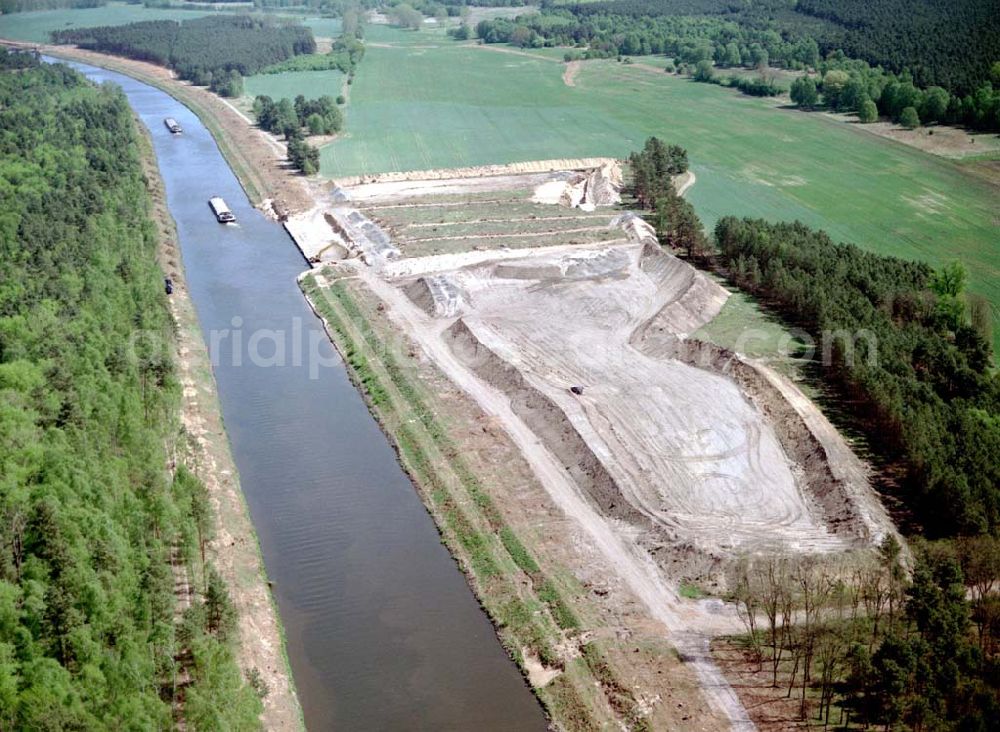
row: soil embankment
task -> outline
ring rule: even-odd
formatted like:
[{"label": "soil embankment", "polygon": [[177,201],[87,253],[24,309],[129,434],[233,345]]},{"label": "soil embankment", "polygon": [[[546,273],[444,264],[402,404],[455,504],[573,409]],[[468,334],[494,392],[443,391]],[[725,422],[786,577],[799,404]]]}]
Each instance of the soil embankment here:
[{"label": "soil embankment", "polygon": [[[613,158],[596,157],[592,158],[580,158],[539,160],[501,164],[414,171],[397,171],[367,175],[345,177],[336,179],[335,183],[341,187],[357,186],[362,184],[419,181],[430,181],[450,179],[481,178],[562,171],[577,171],[593,169],[618,162]],[[491,185],[487,180],[486,185]]]},{"label": "soil embankment", "polygon": [[567,471],[601,513],[636,525],[648,525],[643,516],[623,499],[613,478],[562,410],[550,397],[527,381],[521,371],[502,359],[477,337],[463,320],[458,320],[445,333],[446,342],[461,361],[467,364],[478,377],[506,395],[513,410],[566,467]]}]

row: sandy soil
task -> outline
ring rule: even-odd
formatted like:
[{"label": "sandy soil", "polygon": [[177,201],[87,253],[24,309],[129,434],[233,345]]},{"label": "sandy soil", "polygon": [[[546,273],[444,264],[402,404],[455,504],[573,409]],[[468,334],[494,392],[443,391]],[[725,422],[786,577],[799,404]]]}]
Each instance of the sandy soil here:
[{"label": "sandy soil", "polygon": [[566,86],[571,87],[575,87],[575,79],[580,69],[582,62],[578,60],[574,61],[571,61],[566,64],[562,78]]},{"label": "sandy soil", "polygon": [[[209,358],[186,283],[172,218],[167,207],[161,179],[151,149],[147,149],[143,162],[153,201],[153,217],[160,235],[159,260],[164,273],[173,280],[174,290],[168,302],[177,327],[177,349],[175,359],[183,392],[181,419],[188,442],[186,462],[209,489],[216,520],[216,536],[209,546],[209,555],[228,585],[239,615],[238,663],[242,670],[258,669],[270,690],[264,701],[263,725],[266,730],[299,730],[303,728],[301,712],[287,663],[281,628],[259,552],[256,535],[246,509],[224,427]],[[184,607],[191,603],[191,590],[189,585],[177,597]],[[144,134],[146,129],[137,120],[137,128]]]},{"label": "sandy soil", "polygon": [[[352,176],[334,180],[335,185],[343,189],[352,200],[364,200],[394,195],[402,197],[449,192],[438,190],[438,186],[452,186],[463,185],[476,190],[503,190],[506,184],[501,181],[495,183],[494,178],[501,177],[520,176],[524,174],[575,171],[586,170],[617,162],[612,158],[598,157],[592,158],[543,160],[461,168],[390,172],[363,176]],[[519,184],[515,187],[524,187],[529,184]],[[466,179],[464,184],[459,183],[459,179]],[[403,185],[381,185],[390,183]]]},{"label": "sandy soil", "polygon": [[[633,337],[654,316],[660,327],[682,335],[697,329],[720,310],[727,293],[688,265],[639,243],[532,256],[428,275],[405,284],[414,302],[436,318],[462,318],[441,333],[477,375],[506,393],[516,411],[562,461],[599,510],[644,530],[655,526],[657,541],[690,545],[707,554],[788,546],[801,551],[836,551],[848,547],[851,539],[833,535],[817,502],[806,493],[772,426],[730,379],[675,358],[660,358]],[[585,388],[581,396],[568,391],[574,384]]]},{"label": "sandy soil", "polygon": [[825,116],[852,126],[860,131],[896,141],[935,155],[952,159],[960,159],[987,154],[1000,153],[1000,134],[977,133],[958,127],[935,125],[910,130],[891,122],[883,121],[867,124],[860,124],[854,114],[823,113]]},{"label": "sandy soil", "polygon": [[[688,264],[660,250],[649,225],[628,213],[615,222],[622,230],[622,241],[515,251],[476,251],[412,258],[353,260],[344,265],[383,303],[379,310],[420,347],[425,356],[486,413],[520,451],[554,505],[650,615],[667,629],[667,637],[698,677],[708,704],[737,728],[751,728],[750,717],[710,656],[710,637],[740,630],[733,609],[719,602],[685,603],[675,592],[680,579],[722,583],[722,571],[737,553],[781,551],[828,553],[870,546],[893,528],[868,484],[867,469],[807,397],[779,374],[716,347],[684,339],[719,313],[728,293]],[[692,174],[675,182],[683,193],[695,182]],[[395,193],[381,188],[370,200]],[[475,184],[478,192],[491,178]]]}]

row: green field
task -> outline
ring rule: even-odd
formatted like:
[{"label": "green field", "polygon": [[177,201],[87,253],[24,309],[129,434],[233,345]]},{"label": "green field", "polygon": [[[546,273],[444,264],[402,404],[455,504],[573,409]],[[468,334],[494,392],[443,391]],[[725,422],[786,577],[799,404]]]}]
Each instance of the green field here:
[{"label": "green field", "polygon": [[113,3],[99,8],[71,9],[15,13],[0,17],[0,37],[9,39],[41,43],[50,42],[50,31],[70,28],[126,24],[132,22],[152,20],[184,20],[211,14],[211,10],[191,10],[164,8],[147,8],[142,5],[132,5],[120,3]]},{"label": "green field", "polygon": [[342,26],[341,19],[337,18],[311,17],[301,18],[292,16],[302,24],[310,28],[315,38],[334,38],[340,35]]},{"label": "green field", "polygon": [[[0,38],[40,43],[50,42],[50,31],[68,28],[126,24],[139,21],[158,20],[186,20],[210,14],[215,11],[206,9],[158,8],[147,8],[140,4],[110,3],[104,7],[15,13],[0,16]],[[341,22],[339,18],[287,16],[312,29],[314,37],[334,37],[340,34]]]},{"label": "green field", "polygon": [[879,252],[941,264],[957,257],[968,266],[973,289],[992,300],[995,323],[1000,324],[1000,191],[967,174],[955,164],[863,132],[820,115],[774,108],[774,102],[612,61],[585,61],[572,89],[562,82],[563,65],[549,60],[442,41],[440,35],[379,29],[379,41],[388,41],[395,35],[406,38],[408,47],[370,46],[353,83],[345,137],[322,148],[322,173],[331,176],[598,155],[624,156],[653,134],[687,147],[698,179],[689,196],[708,226],[725,214],[759,216],[773,220],[797,219],[828,231],[835,239],[853,242]]},{"label": "green field", "polygon": [[275,74],[260,74],[244,78],[245,94],[250,96],[267,95],[275,99],[287,98],[293,99],[300,94],[311,99],[326,95],[336,98],[341,93],[344,74],[337,70],[307,71],[286,72]]}]

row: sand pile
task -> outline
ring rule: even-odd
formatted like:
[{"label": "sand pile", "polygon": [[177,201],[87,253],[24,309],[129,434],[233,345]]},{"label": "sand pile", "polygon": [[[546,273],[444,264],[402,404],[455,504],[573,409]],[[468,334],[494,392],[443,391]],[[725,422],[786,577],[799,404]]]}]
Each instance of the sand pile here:
[{"label": "sand pile", "polygon": [[455,317],[467,309],[468,301],[466,294],[455,280],[447,275],[430,275],[417,279],[402,288],[409,298],[428,315],[439,318],[448,318]]},{"label": "sand pile", "polygon": [[622,173],[620,164],[616,161],[610,161],[587,171],[567,173],[558,178],[544,183],[536,187],[532,198],[532,202],[578,208],[585,211],[592,211],[598,206],[606,206],[618,204],[621,200],[620,193],[622,186]]}]

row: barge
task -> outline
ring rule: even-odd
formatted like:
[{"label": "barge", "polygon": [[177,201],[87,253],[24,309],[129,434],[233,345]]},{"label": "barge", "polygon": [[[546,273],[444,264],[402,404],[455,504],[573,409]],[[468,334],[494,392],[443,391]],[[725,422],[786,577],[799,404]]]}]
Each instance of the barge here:
[{"label": "barge", "polygon": [[234,215],[225,202],[221,197],[213,197],[209,199],[209,205],[216,217],[219,223],[233,223],[237,220]]}]

